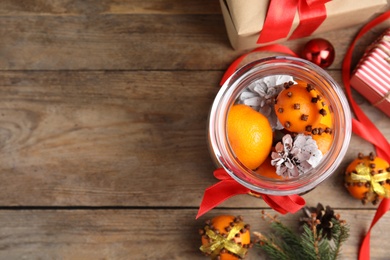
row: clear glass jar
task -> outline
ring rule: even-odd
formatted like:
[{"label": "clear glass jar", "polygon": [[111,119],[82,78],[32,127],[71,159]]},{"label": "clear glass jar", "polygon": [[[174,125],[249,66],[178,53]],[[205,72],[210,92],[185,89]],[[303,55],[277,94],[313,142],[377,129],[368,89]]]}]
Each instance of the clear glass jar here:
[{"label": "clear glass jar", "polygon": [[[298,58],[279,56],[256,60],[247,64],[235,72],[223,85],[214,100],[209,116],[208,136],[210,151],[216,163],[219,167],[223,167],[232,178],[242,185],[257,193],[282,196],[283,195],[302,194],[314,188],[332,174],[340,164],[347,151],[351,136],[351,112],[346,98],[341,88],[331,77],[325,70],[308,61]],[[316,89],[323,94],[329,102],[329,109],[333,116],[333,132],[334,138],[331,146],[318,165],[307,172],[296,177],[284,179],[278,179],[265,177],[247,168],[239,162],[229,144],[226,128],[227,116],[230,108],[235,102],[240,93],[244,90],[253,82],[261,78],[273,75],[288,75],[316,86]]]}]

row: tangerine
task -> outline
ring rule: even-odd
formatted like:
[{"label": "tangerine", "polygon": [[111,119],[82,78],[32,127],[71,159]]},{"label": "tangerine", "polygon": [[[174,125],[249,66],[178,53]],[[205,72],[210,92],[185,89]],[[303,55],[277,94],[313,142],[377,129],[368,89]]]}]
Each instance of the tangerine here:
[{"label": "tangerine", "polygon": [[333,135],[330,133],[323,133],[321,134],[313,134],[312,137],[316,142],[319,150],[321,151],[323,155],[327,152],[328,152],[332,144],[333,140]]},{"label": "tangerine", "polygon": [[330,110],[329,106],[328,106],[326,101],[324,101],[324,105],[323,108],[325,111],[324,115],[322,116],[320,120],[320,124],[324,125],[332,129],[333,127],[333,116]]},{"label": "tangerine", "polygon": [[355,183],[353,184],[349,184],[351,185],[346,186],[348,191],[352,197],[353,197],[359,200],[363,200],[368,192],[369,192],[369,188],[364,185],[365,184],[359,183],[355,184]]},{"label": "tangerine", "polygon": [[[245,248],[249,248],[251,243],[249,225],[245,225],[241,217],[236,217],[229,215],[221,215],[213,218],[208,225],[214,232],[223,236],[223,237],[227,237],[230,232],[235,232],[231,229],[237,225],[241,225],[241,227],[233,237],[234,242],[241,245]],[[236,260],[241,259],[235,254],[225,249],[221,249],[223,250],[219,251],[217,257],[222,260]],[[203,245],[207,245],[212,242],[207,235],[203,235],[201,239]]]},{"label": "tangerine", "polygon": [[269,155],[264,162],[257,168],[255,172],[262,176],[274,179],[283,179],[283,177],[277,174],[276,171],[276,167],[271,164],[271,158]]},{"label": "tangerine", "polygon": [[253,170],[260,166],[265,161],[271,150],[273,135],[271,126],[268,120],[264,115],[250,107],[242,104],[238,104],[232,106],[228,114],[227,121],[227,133],[231,148],[241,163],[248,168]]},{"label": "tangerine", "polygon": [[306,84],[300,81],[299,83],[292,86],[286,85],[286,88],[280,92],[276,99],[274,109],[279,120],[286,129],[291,132],[302,133],[319,124],[321,120],[321,118],[327,114],[327,112],[324,107],[324,102],[322,101],[322,97],[316,89],[309,84]]},{"label": "tangerine", "polygon": [[[352,179],[351,174],[359,174],[356,169],[358,165],[363,165],[367,167],[370,172],[368,177],[371,178],[377,174],[385,173],[390,171],[389,163],[385,160],[376,156],[371,152],[369,156],[365,156],[359,152],[358,158],[354,159],[348,166],[345,172],[345,176],[344,180],[346,188],[353,197],[361,200],[364,204],[367,202],[371,202],[374,204],[379,203],[377,202],[385,196],[377,194],[371,185],[371,181],[356,181]],[[389,178],[384,181],[380,181],[379,183],[387,192],[388,195],[390,192]]]}]

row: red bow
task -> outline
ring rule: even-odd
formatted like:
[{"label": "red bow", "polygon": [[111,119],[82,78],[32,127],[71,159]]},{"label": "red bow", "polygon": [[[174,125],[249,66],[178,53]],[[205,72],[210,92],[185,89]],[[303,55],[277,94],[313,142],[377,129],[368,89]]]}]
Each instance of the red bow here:
[{"label": "red bow", "polygon": [[[214,171],[214,176],[221,181],[206,189],[196,218],[198,218],[227,199],[233,196],[241,194],[246,194],[253,193],[251,190],[243,186],[234,180],[222,167]],[[266,203],[272,208],[282,214],[290,213],[294,213],[301,209],[305,204],[305,200],[298,195],[282,196],[278,196],[268,195],[256,193],[256,195],[261,196]]]},{"label": "red bow", "polygon": [[288,39],[295,39],[311,35],[322,23],[327,17],[325,4],[331,0],[271,0],[270,3],[264,25],[257,42],[259,44],[272,42],[281,39],[286,38],[290,32],[297,9],[300,19],[299,25]]}]

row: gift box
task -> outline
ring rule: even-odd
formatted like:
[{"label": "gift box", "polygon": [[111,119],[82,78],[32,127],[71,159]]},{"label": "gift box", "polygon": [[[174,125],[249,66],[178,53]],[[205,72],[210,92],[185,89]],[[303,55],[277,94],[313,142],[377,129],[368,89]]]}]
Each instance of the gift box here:
[{"label": "gift box", "polygon": [[331,1],[327,0],[298,0],[294,1],[278,0],[220,0],[221,7],[229,39],[234,49],[239,50],[246,50],[290,39],[305,37],[310,35],[347,27],[363,23],[370,19],[375,13],[383,12],[388,6],[387,0],[335,0]]},{"label": "gift box", "polygon": [[386,115],[390,117],[390,29],[387,29],[374,43],[370,45],[356,67],[352,75],[350,82],[351,86],[361,94],[376,107],[383,111]]}]

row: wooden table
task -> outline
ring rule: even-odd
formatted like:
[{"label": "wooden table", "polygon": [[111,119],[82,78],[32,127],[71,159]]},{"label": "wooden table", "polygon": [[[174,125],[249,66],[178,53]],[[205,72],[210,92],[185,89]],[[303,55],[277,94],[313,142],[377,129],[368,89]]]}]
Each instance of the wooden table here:
[{"label": "wooden table", "polygon": [[[274,213],[263,201],[246,195],[237,196],[225,202],[199,219],[194,220],[205,188],[217,182],[212,175],[214,167],[207,149],[206,131],[208,111],[218,90],[218,83],[229,64],[242,53],[232,49],[228,41],[218,0],[172,0],[34,1],[3,0],[0,4],[0,145],[1,149],[0,164],[0,259],[207,259],[199,252],[200,238],[198,232],[205,220],[220,214],[241,215],[252,227],[251,231],[268,231],[268,224],[260,219],[262,209]],[[360,152],[368,154],[374,148],[368,143],[354,135],[343,163],[333,175],[313,191],[304,196],[308,206],[315,206],[319,202],[333,207],[350,224],[351,236],[343,248],[343,259],[356,259],[360,241],[371,223],[376,207],[371,205],[364,206],[348,194],[342,183],[342,173],[347,164]],[[336,49],[336,61],[327,71],[341,84],[341,62],[352,39],[362,25],[318,35],[333,43]],[[390,237],[390,214],[387,214],[373,230],[371,247],[372,259],[388,259],[387,244]],[[365,98],[354,92],[355,99],[386,136],[390,138],[390,122],[387,116],[369,104]],[[359,42],[354,60],[355,65],[363,50],[390,24],[383,24],[373,30]],[[301,213],[280,217],[288,225],[295,226]],[[297,52],[309,38],[284,43]],[[254,248],[247,259],[260,259],[258,249]]]}]

